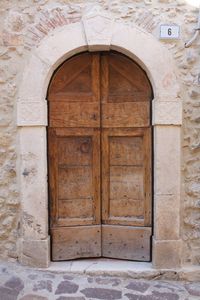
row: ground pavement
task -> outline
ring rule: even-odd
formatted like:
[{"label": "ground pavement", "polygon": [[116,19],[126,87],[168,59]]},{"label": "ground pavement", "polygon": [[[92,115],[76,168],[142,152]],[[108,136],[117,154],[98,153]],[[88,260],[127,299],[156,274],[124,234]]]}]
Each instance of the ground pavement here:
[{"label": "ground pavement", "polygon": [[75,300],[94,299],[113,300],[117,299],[136,300],[181,300],[200,299],[200,283],[193,283],[177,281],[149,280],[137,280],[128,278],[105,276],[78,275],[64,272],[60,273],[52,272],[44,270],[39,270],[32,268],[26,268],[14,263],[7,263],[0,263],[0,300]]}]

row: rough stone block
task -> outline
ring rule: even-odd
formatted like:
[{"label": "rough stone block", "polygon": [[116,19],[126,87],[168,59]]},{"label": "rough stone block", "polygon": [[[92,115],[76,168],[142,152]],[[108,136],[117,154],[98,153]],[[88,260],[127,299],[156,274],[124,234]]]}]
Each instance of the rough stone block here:
[{"label": "rough stone block", "polygon": [[153,111],[152,109],[153,115],[153,125],[181,125],[182,123],[182,105],[181,101],[160,101],[154,100],[153,103]]},{"label": "rough stone block", "polygon": [[173,268],[178,268],[182,265],[181,264],[182,240],[170,240],[166,241],[158,240],[153,239],[153,266],[156,268],[168,269]]},{"label": "rough stone block", "polygon": [[154,184],[154,188],[155,194],[160,195],[175,195],[180,194],[181,167],[181,140],[180,142],[181,136],[181,130],[179,126],[155,126],[154,129],[154,177],[155,179]]},{"label": "rough stone block", "polygon": [[50,260],[50,238],[48,237],[47,239],[43,240],[21,240],[20,249],[20,255],[19,257],[21,264],[36,267],[46,268],[49,266]]},{"label": "rough stone block", "polygon": [[180,195],[155,195],[154,200],[154,214],[155,218],[154,223],[154,237],[159,240],[169,240],[173,239],[174,240],[179,239],[180,235]]},{"label": "rough stone block", "polygon": [[24,101],[20,101],[20,99],[17,103],[17,125],[20,126],[46,126],[47,124],[47,101],[28,101],[30,100]]},{"label": "rough stone block", "polygon": [[25,238],[34,239],[45,239],[48,234],[48,223],[47,194],[47,170],[46,147],[46,127],[22,127],[19,134],[20,148],[21,154],[20,158],[19,171],[19,175],[21,187],[22,227],[22,231]]},{"label": "rough stone block", "polygon": [[35,55],[33,53],[28,62],[24,71],[22,79],[22,83],[21,83],[18,96],[21,101],[31,102],[36,101],[44,101],[46,97],[47,90],[51,75],[50,68],[47,64],[38,57]]},{"label": "rough stone block", "polygon": [[83,21],[84,28],[88,46],[90,52],[91,51],[97,51],[99,46],[102,46],[102,50],[109,50],[111,42],[112,34],[113,20],[110,14],[101,13],[101,11],[94,11],[89,14],[84,16]]}]

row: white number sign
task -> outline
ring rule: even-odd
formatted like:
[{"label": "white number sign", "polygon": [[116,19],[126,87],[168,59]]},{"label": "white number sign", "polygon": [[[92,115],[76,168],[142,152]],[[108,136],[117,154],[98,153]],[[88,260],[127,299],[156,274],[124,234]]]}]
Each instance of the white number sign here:
[{"label": "white number sign", "polygon": [[173,25],[162,24],[161,26],[160,24],[160,39],[179,39],[180,37],[180,26],[178,25],[173,24]]}]

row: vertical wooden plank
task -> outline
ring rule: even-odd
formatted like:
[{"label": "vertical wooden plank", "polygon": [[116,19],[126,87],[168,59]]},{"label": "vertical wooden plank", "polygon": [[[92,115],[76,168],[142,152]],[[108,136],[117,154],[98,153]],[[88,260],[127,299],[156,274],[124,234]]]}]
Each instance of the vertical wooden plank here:
[{"label": "vertical wooden plank", "polygon": [[105,53],[101,55],[101,104],[107,101],[108,97],[109,83],[109,69],[108,62],[109,58],[107,53],[106,55]]},{"label": "vertical wooden plank", "polygon": [[100,167],[101,159],[101,152],[100,154],[101,140],[100,132],[101,122],[100,91],[100,53],[93,53],[92,56],[92,78],[93,92],[96,98],[96,100],[99,104],[99,112],[100,118],[99,125],[99,129],[94,129],[94,138],[93,159],[93,166],[94,170],[93,174],[94,186],[94,198],[95,196],[94,205],[95,216],[94,218],[95,224],[101,224],[101,190],[100,192],[101,186],[101,165]]},{"label": "vertical wooden plank", "polygon": [[146,128],[144,134],[144,162],[145,186],[145,194],[144,213],[144,222],[145,226],[150,226],[152,223],[152,212],[151,214],[152,208],[152,180],[151,182],[152,174],[152,147],[151,138],[152,132],[151,128]]},{"label": "vertical wooden plank", "polygon": [[92,53],[92,85],[93,95],[93,99],[95,102],[99,102],[100,100],[100,53]]},{"label": "vertical wooden plank", "polygon": [[98,129],[94,129],[94,138],[93,157],[93,171],[94,191],[94,206],[95,216],[94,218],[95,224],[101,224],[101,193],[100,191],[101,187],[101,183],[100,164],[101,159],[100,156],[100,142],[101,144],[100,137],[100,130]]},{"label": "vertical wooden plank", "polygon": [[56,131],[52,128],[48,128],[48,169],[49,179],[48,177],[49,183],[49,188],[50,208],[50,223],[52,227],[57,222],[58,216],[58,201],[57,203],[58,195],[57,185],[58,181],[58,171],[57,150],[57,144]]},{"label": "vertical wooden plank", "polygon": [[102,149],[102,180],[102,221],[105,222],[109,217],[109,203],[108,201],[110,192],[109,189],[109,182],[110,176],[109,163],[110,165],[109,158],[109,149],[108,136],[108,132],[106,129],[102,129],[101,139],[102,141],[102,145],[101,143]]}]

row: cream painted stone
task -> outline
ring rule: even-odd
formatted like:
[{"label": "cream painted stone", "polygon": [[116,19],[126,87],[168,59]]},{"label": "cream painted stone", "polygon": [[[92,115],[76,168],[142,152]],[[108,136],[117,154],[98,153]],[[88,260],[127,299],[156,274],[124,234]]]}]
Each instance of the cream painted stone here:
[{"label": "cream painted stone", "polygon": [[35,55],[37,56],[49,66],[51,73],[64,61],[71,56],[84,51],[88,51],[88,47],[85,35],[83,26],[81,22],[77,22],[77,23],[66,25],[55,30],[52,35],[48,36],[46,39],[42,40],[39,46],[35,50]]},{"label": "cream painted stone", "polygon": [[154,229],[154,238],[157,240],[175,240],[180,238],[180,204],[179,206],[180,200],[180,195],[154,195]]},{"label": "cream painted stone", "polygon": [[157,240],[153,239],[153,266],[156,268],[161,268],[165,269],[174,268],[179,268],[181,265],[182,245],[182,241],[180,240],[166,240],[168,241]]},{"label": "cream painted stone", "polygon": [[28,99],[25,101],[18,101],[17,104],[17,125],[20,126],[47,126],[47,102],[45,101],[29,101]]},{"label": "cream painted stone", "polygon": [[152,108],[153,114],[152,119],[153,125],[181,125],[182,123],[182,104],[180,100],[178,101],[165,101],[154,100],[152,104],[153,106],[153,110]]},{"label": "cream painted stone", "polygon": [[98,50],[100,45],[102,50],[108,51],[110,48],[112,33],[113,23],[113,19],[109,13],[105,14],[105,12],[102,12],[95,8],[94,11],[91,12],[83,17],[83,23],[89,51],[94,51]]},{"label": "cream painted stone", "polygon": [[20,101],[25,102],[32,102],[38,101],[43,102],[46,98],[47,88],[50,78],[52,74],[48,65],[35,55],[34,56],[33,52],[25,68],[20,86],[18,97]]},{"label": "cream painted stone", "polygon": [[50,241],[49,236],[48,238],[41,240],[23,240],[23,238],[20,242],[21,253],[20,254],[20,260],[21,264],[26,265],[28,265],[34,267],[42,268],[46,268],[49,266],[50,258]]},{"label": "cream painted stone", "polygon": [[22,211],[21,215],[22,219],[22,230],[23,238],[34,239],[34,240],[47,238],[48,234],[48,220],[47,197],[47,172],[46,145],[46,131],[45,127],[21,127],[19,131],[20,155],[20,163],[19,168],[21,191],[21,201]]},{"label": "cream painted stone", "polygon": [[180,194],[180,184],[181,176],[180,172],[181,164],[181,132],[179,126],[155,126],[154,129],[154,191],[156,195],[176,195]]}]

